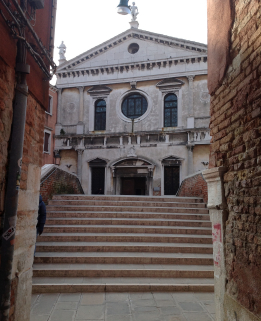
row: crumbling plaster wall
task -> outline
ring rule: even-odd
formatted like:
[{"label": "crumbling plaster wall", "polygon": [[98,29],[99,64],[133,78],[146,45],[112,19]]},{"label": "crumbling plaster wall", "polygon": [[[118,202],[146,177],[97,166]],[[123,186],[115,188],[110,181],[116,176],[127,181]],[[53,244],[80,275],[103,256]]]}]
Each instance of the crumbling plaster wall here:
[{"label": "crumbling plaster wall", "polygon": [[261,43],[261,3],[257,0],[208,0],[209,52],[209,90],[212,95],[211,102],[211,121],[210,126],[213,139],[211,144],[210,163],[211,168],[223,166],[224,174],[224,181],[222,185],[227,209],[223,214],[223,237],[225,272],[225,287],[221,304],[224,308],[224,320],[261,320],[261,298],[260,294],[261,282],[260,270],[261,266],[261,163],[261,71],[260,63]]},{"label": "crumbling plaster wall", "polygon": [[12,274],[12,282],[14,286],[14,301],[13,314],[10,320],[28,321],[29,317],[31,300],[32,280],[32,269],[34,254],[34,250],[36,238],[36,228],[38,212],[40,183],[43,149],[43,136],[45,115],[45,111],[33,96],[29,93],[27,107],[25,133],[23,151],[21,178],[21,182],[18,201],[17,224],[16,233],[14,258]]},{"label": "crumbling plaster wall", "polygon": [[193,159],[194,171],[195,173],[203,170],[207,168],[208,168],[208,166],[201,163],[204,162],[208,162],[209,158],[210,146],[208,145],[195,145],[194,149],[193,150]]},{"label": "crumbling plaster wall", "polygon": [[60,153],[61,158],[60,167],[63,170],[73,174],[77,174],[77,152],[74,150],[62,150]]},{"label": "crumbling plaster wall", "polygon": [[[135,131],[143,131],[160,130],[163,126],[163,94],[155,85],[161,80],[153,80],[149,81],[137,82],[137,92],[144,93],[148,98],[149,107],[150,111],[145,119],[141,121],[135,122]],[[108,83],[107,86],[112,89],[111,93],[106,99],[107,105],[106,132],[131,132],[131,123],[123,120],[117,115],[117,108],[120,109],[121,98],[126,94],[131,93],[131,87],[129,83],[113,84]],[[196,121],[197,127],[208,127],[209,118],[204,118],[209,116],[209,99],[207,93],[207,76],[196,76],[194,79],[194,116],[200,118]],[[66,88],[62,90],[62,125],[77,125],[80,105],[80,93],[78,88]],[[184,83],[181,89],[181,93],[178,97],[178,127],[186,127],[187,123],[189,100],[189,86],[187,77],[179,77]],[[93,123],[94,121],[94,103],[98,98],[92,98],[88,92],[89,87],[85,87],[84,94],[84,116],[85,134],[94,131]],[[65,132],[69,134],[69,130],[65,127]]]}]

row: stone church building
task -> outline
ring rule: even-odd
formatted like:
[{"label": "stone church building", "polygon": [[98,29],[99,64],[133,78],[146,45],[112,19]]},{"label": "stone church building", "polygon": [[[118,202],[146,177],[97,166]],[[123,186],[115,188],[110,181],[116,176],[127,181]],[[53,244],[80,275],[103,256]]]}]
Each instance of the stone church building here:
[{"label": "stone church building", "polygon": [[207,87],[207,45],[153,33],[139,29],[136,22],[130,29],[67,62],[64,55],[66,46],[62,44],[60,48],[60,63],[57,72],[58,104],[55,145],[55,157],[61,168],[78,175],[86,194],[125,195],[175,195],[183,179],[189,175],[205,169],[208,165],[210,140],[209,127],[210,98]]}]

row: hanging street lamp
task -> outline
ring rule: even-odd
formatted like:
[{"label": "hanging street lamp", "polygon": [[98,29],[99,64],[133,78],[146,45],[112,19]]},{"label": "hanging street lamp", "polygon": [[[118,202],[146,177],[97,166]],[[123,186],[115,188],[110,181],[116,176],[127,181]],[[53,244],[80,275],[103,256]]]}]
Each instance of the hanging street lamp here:
[{"label": "hanging street lamp", "polygon": [[131,12],[130,8],[128,4],[129,0],[120,0],[120,3],[117,8],[118,8],[117,12],[122,15],[124,15],[131,14]]}]

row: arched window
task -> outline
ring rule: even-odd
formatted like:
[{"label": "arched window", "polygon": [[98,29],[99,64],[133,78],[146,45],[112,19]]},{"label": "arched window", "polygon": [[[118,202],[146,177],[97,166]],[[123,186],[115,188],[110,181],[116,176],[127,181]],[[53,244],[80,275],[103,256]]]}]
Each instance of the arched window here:
[{"label": "arched window", "polygon": [[146,112],[148,107],[148,103],[145,97],[137,93],[127,96],[123,101],[122,106],[122,113],[127,117],[131,119],[135,119],[140,117],[141,116]]},{"label": "arched window", "polygon": [[106,128],[106,102],[103,100],[97,100],[95,103],[95,126],[94,130],[105,130]]},{"label": "arched window", "polygon": [[165,96],[164,103],[164,127],[175,127],[178,125],[177,122],[177,96],[174,94],[169,94]]}]

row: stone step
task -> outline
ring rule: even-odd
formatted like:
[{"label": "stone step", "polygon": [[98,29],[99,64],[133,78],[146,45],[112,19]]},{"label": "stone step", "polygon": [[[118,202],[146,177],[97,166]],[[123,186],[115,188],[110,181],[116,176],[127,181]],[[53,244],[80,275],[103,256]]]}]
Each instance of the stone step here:
[{"label": "stone step", "polygon": [[[150,207],[128,206],[117,206],[119,207],[111,206],[86,206],[81,205],[77,206],[77,212],[85,211],[104,212],[110,211],[117,212],[139,212],[162,213],[183,213],[204,214],[208,214],[208,209],[206,208],[180,208],[174,207],[176,208],[168,207]],[[76,209],[74,205],[60,206],[48,205],[47,207],[47,211],[72,211]]]},{"label": "stone step", "polygon": [[33,280],[33,293],[76,293],[99,292],[214,292],[214,284],[213,279],[202,279],[180,278],[175,279],[171,278],[124,278],[124,283],[122,278],[49,278],[51,277],[45,278],[35,277]]},{"label": "stone step", "polygon": [[77,264],[55,263],[45,264],[39,263],[33,265],[33,269],[43,269],[41,270],[48,269],[53,270],[57,269],[86,270],[124,270],[128,269],[139,270],[176,270],[197,271],[214,271],[214,265],[184,265],[166,264],[168,265],[160,264],[101,264]]},{"label": "stone step", "polygon": [[213,250],[212,243],[211,245],[205,244],[182,243],[178,244],[164,243],[159,246],[158,243],[149,243],[145,245],[143,243],[127,242],[123,242],[119,243],[115,242],[70,242],[66,243],[60,242],[37,242],[37,246],[36,249],[38,253],[41,252],[100,252],[137,252],[160,253],[197,253],[212,254]]},{"label": "stone step", "polygon": [[106,235],[103,233],[44,233],[41,237],[41,242],[104,242],[146,242],[169,243],[191,243],[212,244],[212,237],[208,235],[191,235],[178,234],[174,236],[170,236],[165,234],[155,234],[129,233],[127,236],[126,233],[106,233]]},{"label": "stone step", "polygon": [[109,211],[103,212],[83,211],[79,211],[76,209],[73,211],[52,211],[48,210],[48,218],[106,218],[111,219],[115,218],[122,219],[120,218],[129,219],[127,218],[134,219],[171,219],[176,220],[174,219],[189,220],[200,220],[209,221],[210,219],[209,214],[200,214],[188,213],[190,214],[182,213],[158,213],[144,212],[140,213],[122,212],[107,212]]},{"label": "stone step", "polygon": [[152,202],[158,201],[156,202],[179,202],[184,203],[188,202],[195,203],[203,203],[203,199],[202,198],[192,197],[187,197],[165,196],[134,196],[130,196],[108,195],[84,195],[81,194],[77,195],[54,195],[52,199],[55,200],[98,200],[105,201],[103,200],[112,201],[130,201],[135,202],[139,201]]},{"label": "stone step", "polygon": [[112,233],[127,233],[125,234],[133,233],[137,234],[142,233],[147,234],[182,234],[205,235],[212,235],[212,230],[209,228],[199,227],[201,228],[189,227],[152,227],[128,226],[122,225],[111,227],[113,226],[96,225],[98,226],[81,225],[77,226],[73,225],[69,225],[51,226],[49,225],[45,227],[45,233],[105,233],[103,234]]},{"label": "stone step", "polygon": [[33,291],[38,293],[53,292],[116,292],[178,291],[209,292],[214,290],[213,279],[212,231],[210,219],[207,208],[200,198],[114,196],[62,195],[54,197],[47,207],[48,217],[44,232],[37,240],[36,252],[34,267]]},{"label": "stone step", "polygon": [[159,269],[149,269],[149,267],[146,269],[133,269],[129,268],[121,269],[102,269],[102,265],[100,269],[89,269],[84,265],[81,270],[80,268],[72,270],[70,264],[65,264],[68,266],[63,268],[57,267],[54,270],[49,267],[43,266],[40,269],[37,265],[34,267],[33,274],[34,277],[84,277],[97,278],[109,277],[126,278],[136,277],[163,278],[214,278],[214,272],[205,270],[203,271],[198,270],[172,269],[167,270]]},{"label": "stone step", "polygon": [[201,227],[207,227],[211,228],[211,221],[183,220],[177,220],[171,219],[173,220],[159,219],[133,219],[123,218],[119,219],[113,218],[77,218],[79,219],[73,218],[48,218],[46,222],[46,226],[53,225],[107,225],[105,226],[112,225],[128,225],[151,226],[178,226]]},{"label": "stone step", "polygon": [[[128,201],[104,201],[98,200],[100,201],[88,200],[52,200],[48,202],[48,206],[66,206],[70,205],[75,207],[82,206],[110,206],[117,207],[134,206],[134,202]],[[163,208],[161,207],[180,208],[178,207],[187,208],[206,208],[206,205],[203,203],[195,203],[173,202],[147,202],[135,201],[135,206],[142,207],[158,207]]]},{"label": "stone step", "polygon": [[115,252],[107,253],[97,253],[89,252],[85,253],[79,252],[70,253],[66,252],[60,253],[47,252],[45,253],[36,253],[34,263],[37,264],[79,264],[154,264],[191,265],[208,265],[213,266],[213,259],[212,255],[206,254],[182,254],[178,253],[166,254],[156,253],[156,256],[151,255],[150,253],[135,253],[134,255],[130,255],[130,253],[113,253]]}]

